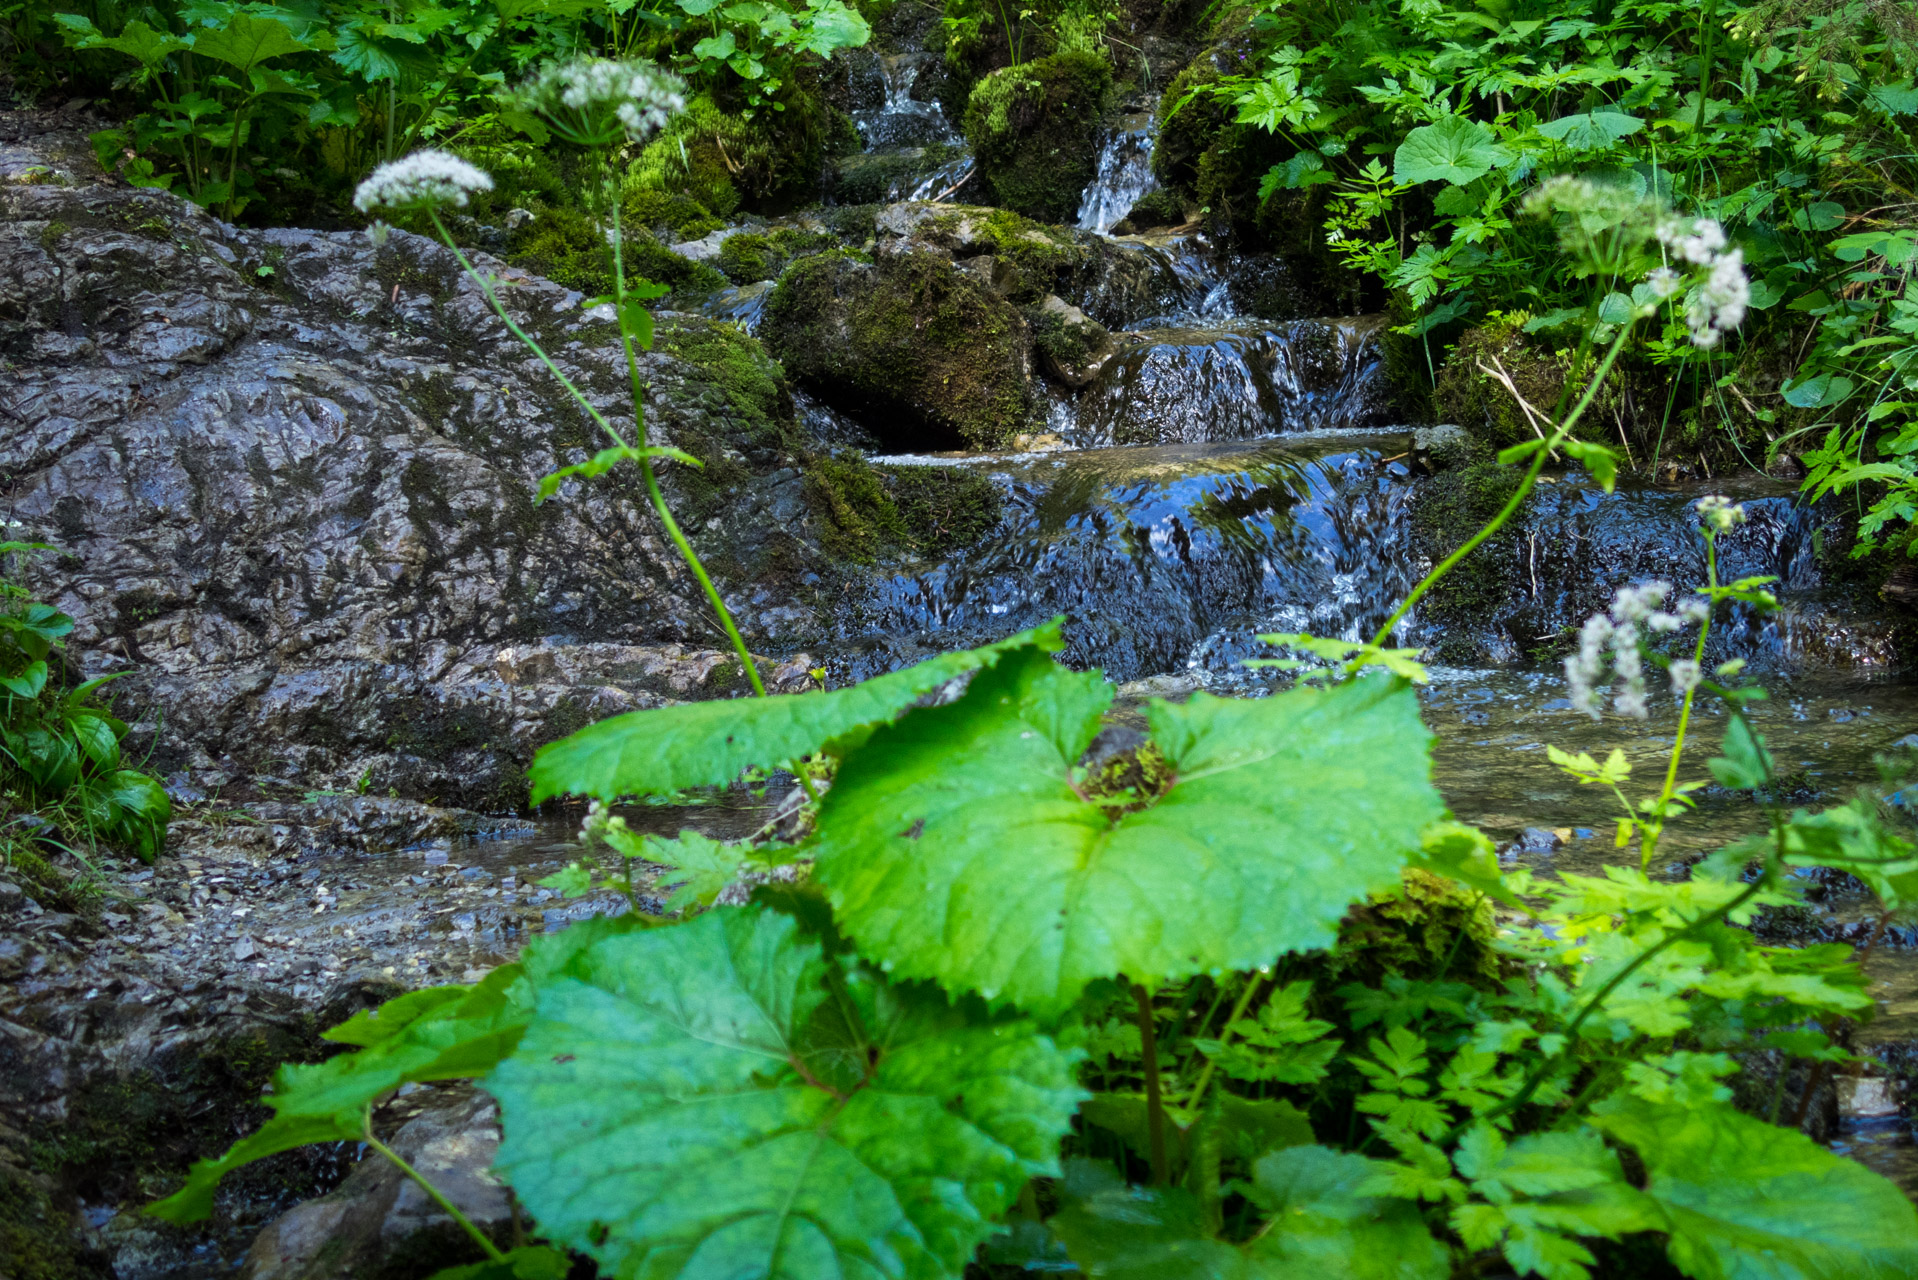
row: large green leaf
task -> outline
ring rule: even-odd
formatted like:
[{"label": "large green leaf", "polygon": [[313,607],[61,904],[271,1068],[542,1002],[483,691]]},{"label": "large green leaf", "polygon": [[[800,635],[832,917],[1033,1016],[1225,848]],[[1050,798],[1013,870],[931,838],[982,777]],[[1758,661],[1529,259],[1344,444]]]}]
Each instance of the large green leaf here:
[{"label": "large green leaf", "polygon": [[1537,126],[1539,133],[1561,143],[1574,152],[1601,149],[1642,130],[1645,122],[1641,119],[1615,110],[1599,110],[1565,116]]},{"label": "large green leaf", "polygon": [[1326,947],[1350,903],[1398,883],[1399,871],[1443,806],[1429,782],[1428,742],[1411,689],[1383,677],[1250,701],[1198,695],[1183,706],[1155,702],[1147,714],[1176,781],[1154,804],[1122,816],[1079,795],[1071,775],[1112,696],[1099,675],[1070,673],[1036,650],[1025,650],[980,674],[956,704],[913,712],[847,757],[819,812],[817,870],[847,933],[901,976],[927,977],[1048,1015],[1064,1009],[1092,979],[1122,974],[1148,984],[1195,972],[1269,965],[1282,952]]},{"label": "large green leaf", "polygon": [[1830,1153],[1798,1132],[1767,1124],[1724,1105],[1655,1104],[1622,1092],[1594,1108],[1593,1120],[1605,1133],[1637,1150],[1649,1176],[1643,1191],[1663,1216],[1670,1257],[1683,1273],[1699,1280],[1907,1280],[1918,1273],[1918,1211],[1894,1184],[1863,1166]]},{"label": "large green leaf", "polygon": [[1394,157],[1394,180],[1399,183],[1417,183],[1440,180],[1461,186],[1512,160],[1512,152],[1494,141],[1492,131],[1486,126],[1457,115],[1448,115],[1433,124],[1412,130],[1398,148]]},{"label": "large green leaf", "polygon": [[296,38],[285,24],[273,18],[255,16],[241,9],[235,12],[221,27],[196,33],[193,48],[195,54],[230,64],[244,72],[265,61],[291,54],[305,52],[315,46]]},{"label": "large green leaf", "polygon": [[177,1223],[197,1222],[211,1212],[216,1184],[227,1173],[253,1161],[312,1142],[359,1139],[366,1108],[403,1083],[477,1077],[488,1072],[514,1049],[531,1015],[533,982],[565,966],[579,951],[608,936],[645,926],[643,921],[627,916],[589,920],[529,945],[520,963],[497,968],[476,986],[432,989],[405,994],[336,1028],[328,1038],[364,1047],[317,1064],[283,1066],[265,1100],[276,1112],[259,1131],[235,1144],[223,1157],[196,1162],[183,1189],[146,1209],[151,1215]]},{"label": "large green leaf", "polygon": [[624,796],[668,793],[691,787],[730,783],[747,767],[777,765],[806,755],[861,727],[883,722],[951,680],[999,661],[1007,654],[1037,647],[1053,652],[1064,646],[1058,619],[984,648],[942,655],[902,671],[830,692],[705,702],[624,714],[599,722],[539,751],[531,768],[532,804],[566,792],[611,800]]},{"label": "large green leaf", "polygon": [[1073,1057],[1020,1020],[989,1018],[977,1001],[956,1010],[935,988],[897,988],[867,969],[840,971],[789,917],[755,907],[711,912],[687,924],[605,940],[581,955],[566,973],[538,984],[536,1015],[517,1051],[487,1082],[502,1106],[504,1137],[498,1161],[547,1238],[595,1258],[604,1274],[647,1277],[954,1278],[1029,1177],[1057,1173],[1057,1147],[1083,1094],[1073,1083]]},{"label": "large green leaf", "polygon": [[1414,1204],[1367,1194],[1363,1187],[1386,1167],[1377,1161],[1316,1146],[1296,1146],[1271,1153],[1260,1160],[1245,1194],[1272,1218],[1247,1244],[1237,1247],[1207,1236],[1198,1200],[1181,1190],[1151,1191],[1126,1186],[1112,1168],[1089,1161],[1072,1161],[1064,1189],[1065,1208],[1048,1223],[1072,1258],[1094,1280],[1430,1280],[1444,1280],[1451,1272],[1449,1253],[1429,1232]]}]

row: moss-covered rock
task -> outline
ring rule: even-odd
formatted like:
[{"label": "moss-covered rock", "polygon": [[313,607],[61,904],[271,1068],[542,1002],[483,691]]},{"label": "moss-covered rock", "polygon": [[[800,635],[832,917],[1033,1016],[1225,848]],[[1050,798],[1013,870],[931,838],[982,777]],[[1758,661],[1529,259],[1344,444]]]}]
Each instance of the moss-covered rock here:
[{"label": "moss-covered rock", "polygon": [[826,162],[846,139],[835,112],[823,100],[796,85],[788,85],[777,100],[778,111],[728,112],[708,94],[694,97],[682,114],[644,148],[625,178],[625,192],[655,191],[685,195],[723,219],[743,209],[775,212],[815,199]]},{"label": "moss-covered rock", "polygon": [[[1114,229],[1115,233],[1128,234],[1181,225],[1187,221],[1186,198],[1181,192],[1164,188],[1157,188],[1140,197]],[[1120,226],[1127,228],[1123,233],[1118,230]]]},{"label": "moss-covered rock", "polygon": [[[1419,552],[1434,563],[1449,555],[1481,529],[1508,502],[1520,479],[1519,469],[1497,464],[1494,449],[1481,440],[1465,436],[1444,460],[1444,469],[1419,486],[1409,512],[1410,529]],[[1504,567],[1518,535],[1510,526],[1465,559],[1435,585],[1420,607],[1436,622],[1481,623],[1503,608],[1511,591]],[[1449,638],[1440,640],[1439,651],[1444,655]]]},{"label": "moss-covered rock", "polygon": [[768,303],[760,333],[790,374],[849,411],[863,414],[879,436],[894,448],[996,447],[1029,426],[1034,414],[1026,323],[1017,310],[946,259],[925,251],[908,251],[871,263],[843,251],[802,259],[786,272]]},{"label": "moss-covered rock", "polygon": [[1041,221],[1060,223],[1070,219],[1095,171],[1101,122],[1112,88],[1111,71],[1103,57],[1075,50],[1000,70],[982,79],[971,91],[963,121],[964,134],[973,148],[981,178],[1003,206]]},{"label": "moss-covered rock", "polygon": [[1034,346],[1049,374],[1069,388],[1078,389],[1090,384],[1117,347],[1110,332],[1055,295],[1048,295],[1040,304],[1027,310],[1026,315],[1032,330]]},{"label": "moss-covered rock", "polygon": [[976,542],[998,522],[1002,504],[1000,492],[988,479],[955,467],[873,466],[860,454],[849,451],[812,459],[805,468],[807,501],[817,520],[821,547],[838,561],[866,565],[889,553],[937,556]]},{"label": "moss-covered rock", "polygon": [[964,149],[953,144],[936,143],[925,146],[851,155],[834,165],[831,190],[833,199],[844,204],[878,203],[901,199],[910,194],[926,179],[961,156]]},{"label": "moss-covered rock", "polygon": [[677,243],[698,239],[722,228],[725,224],[696,200],[686,195],[645,188],[633,187],[623,192],[621,198],[622,223],[625,228],[648,230],[657,237]]},{"label": "moss-covered rock", "polygon": [[[514,234],[508,245],[508,261],[591,297],[611,292],[612,278],[605,237],[596,221],[582,210],[571,208],[546,208]],[[674,300],[681,305],[704,297],[727,283],[711,266],[692,261],[672,252],[645,230],[629,229],[624,242],[625,266],[629,277],[644,277],[672,288]]]},{"label": "moss-covered rock", "polygon": [[[1441,419],[1460,425],[1494,445],[1503,446],[1538,437],[1534,414],[1545,424],[1555,419],[1565,399],[1567,378],[1575,353],[1524,332],[1525,314],[1496,314],[1463,334],[1439,370],[1432,401]],[[1622,365],[1613,370],[1580,424],[1579,435],[1605,438],[1616,418],[1631,422],[1632,372]],[[1502,371],[1534,413],[1529,413],[1492,371]],[[1575,391],[1586,385],[1582,376]]]},{"label": "moss-covered rock", "polygon": [[718,268],[735,284],[744,284],[776,278],[790,261],[807,254],[824,252],[838,246],[838,238],[829,233],[804,231],[794,228],[781,228],[770,233],[741,232],[727,237],[722,244],[717,257]]}]

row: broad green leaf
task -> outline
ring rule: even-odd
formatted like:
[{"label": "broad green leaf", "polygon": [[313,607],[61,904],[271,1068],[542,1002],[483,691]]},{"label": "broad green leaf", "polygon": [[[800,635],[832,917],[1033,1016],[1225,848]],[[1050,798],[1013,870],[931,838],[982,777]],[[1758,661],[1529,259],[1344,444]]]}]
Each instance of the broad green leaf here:
[{"label": "broad green leaf", "polygon": [[1537,126],[1538,133],[1561,143],[1572,151],[1588,151],[1604,148],[1643,129],[1645,123],[1642,119],[1614,110],[1600,110],[1570,115]]},{"label": "broad green leaf", "polygon": [[1397,149],[1394,158],[1394,182],[1417,183],[1440,181],[1462,186],[1509,162],[1513,153],[1496,143],[1490,127],[1453,115],[1441,118],[1438,122],[1412,130]]},{"label": "broad green leaf", "polygon": [[1114,1166],[1098,1161],[1075,1159],[1067,1162],[1062,1209],[1047,1224],[1066,1247],[1069,1255],[1090,1280],[1257,1280],[1261,1276],[1232,1245],[1206,1237],[1201,1206],[1196,1198],[1182,1189],[1151,1190],[1128,1186]]},{"label": "broad green leaf", "polygon": [[0,678],[0,687],[19,697],[31,699],[36,698],[46,685],[49,668],[44,660],[35,660],[27,665],[18,675]]},{"label": "broad green leaf", "polygon": [[1444,1280],[1451,1272],[1449,1252],[1431,1235],[1413,1203],[1366,1194],[1361,1190],[1383,1171],[1382,1162],[1317,1146],[1298,1146],[1270,1153],[1257,1162],[1247,1195],[1274,1218],[1273,1224],[1246,1248],[1251,1259],[1263,1265],[1253,1274],[1270,1278],[1310,1276],[1317,1280]]},{"label": "broad green leaf", "polygon": [[793,43],[794,50],[828,57],[839,49],[864,46],[871,38],[871,27],[859,12],[838,0],[807,0],[808,12]]},{"label": "broad green leaf", "polygon": [[1621,1091],[1593,1109],[1593,1122],[1611,1137],[1635,1149],[1649,1174],[1644,1191],[1662,1217],[1671,1259],[1686,1275],[1708,1280],[1898,1280],[1918,1275],[1918,1211],[1893,1183],[1859,1164],[1832,1154],[1797,1131],[1770,1125],[1723,1105],[1699,1106],[1658,1105]]},{"label": "broad green leaf", "polygon": [[421,1017],[446,1004],[463,1000],[472,988],[459,985],[445,985],[408,992],[372,1009],[362,1011],[344,1023],[321,1033],[321,1038],[334,1042],[361,1047],[367,1047],[396,1036]]},{"label": "broad green leaf", "polygon": [[[85,37],[76,43],[79,48],[107,48],[136,59],[150,70],[157,68],[172,54],[192,47],[191,43],[167,32],[157,31],[139,19],[128,20],[118,37],[107,37],[92,28],[84,18],[69,22],[79,15],[57,14],[54,18],[70,31]],[[79,24],[85,24],[85,32]]]},{"label": "broad green leaf", "polygon": [[1918,904],[1918,852],[1910,841],[1890,831],[1869,804],[1848,804],[1813,814],[1795,812],[1785,830],[1787,864],[1800,867],[1826,867],[1850,873],[1865,882],[1889,909],[1899,911]]},{"label": "broad green leaf", "polygon": [[257,17],[243,10],[233,12],[222,27],[196,33],[193,49],[195,55],[214,59],[237,67],[244,72],[263,62],[282,56],[309,51],[314,46],[294,36],[285,24],[272,18]]},{"label": "broad green leaf", "polygon": [[810,754],[864,726],[889,720],[914,702],[951,681],[1001,660],[1005,655],[1035,647],[1054,652],[1064,644],[1058,620],[983,648],[942,655],[908,669],[836,691],[696,703],[613,716],[542,749],[533,762],[531,804],[568,792],[610,801],[628,795],[664,794],[692,787],[730,783],[747,767],[777,765]]},{"label": "broad green leaf", "polygon": [[108,770],[118,768],[120,753],[118,737],[106,719],[96,715],[68,713],[67,723],[83,753],[98,768]]},{"label": "broad green leaf", "polygon": [[955,1278],[1030,1177],[1057,1173],[1057,1146],[1083,1093],[1072,1082],[1074,1058],[1022,1021],[990,1018],[976,1002],[956,1009],[933,987],[898,988],[864,968],[840,974],[792,919],[757,907],[706,913],[690,923],[605,940],[581,955],[567,973],[538,983],[536,1013],[518,1050],[487,1082],[502,1107],[504,1138],[497,1161],[549,1240],[593,1257],[606,1275]]},{"label": "broad green leaf", "polygon": [[428,1280],[565,1280],[571,1270],[571,1261],[565,1254],[544,1246],[523,1246],[509,1251],[500,1259],[444,1269],[433,1274]]},{"label": "broad green leaf", "polygon": [[617,446],[602,450],[587,462],[562,468],[543,477],[535,500],[536,505],[553,497],[567,478],[574,476],[591,479],[605,474],[621,461],[638,462],[645,459],[666,458],[699,468],[704,465],[699,459],[676,448],[657,446],[645,447]]},{"label": "broad green leaf", "polygon": [[1176,782],[1148,808],[1117,816],[1075,791],[1072,769],[1096,732],[1113,691],[1100,676],[1066,671],[1037,649],[1026,649],[978,676],[958,703],[914,712],[847,756],[818,816],[816,876],[829,892],[844,931],[899,975],[929,978],[1047,1015],[1064,1010],[1093,979],[1120,975],[1149,984],[1195,972],[1267,966],[1282,952],[1328,947],[1349,904],[1398,883],[1400,869],[1442,807],[1429,782],[1428,735],[1409,687],[1380,677],[1246,701],[1198,695],[1182,706],[1155,701],[1146,714]]},{"label": "broad green leaf", "polygon": [[[486,1073],[512,1052],[531,1014],[532,982],[563,969],[578,953],[606,937],[644,927],[648,923],[632,916],[594,918],[530,943],[519,963],[497,968],[473,988],[445,988],[454,995],[431,996],[424,992],[409,993],[383,1005],[376,1015],[360,1014],[335,1030],[336,1039],[367,1046],[317,1064],[282,1066],[266,1099],[276,1114],[255,1134],[239,1142],[221,1158],[197,1161],[181,1191],[148,1207],[147,1213],[178,1224],[198,1221],[211,1212],[215,1187],[223,1175],[255,1160],[311,1142],[359,1138],[364,1109],[403,1083],[477,1077]],[[386,1036],[377,1029],[389,1013],[399,1032]]]},{"label": "broad green leaf", "polygon": [[1838,374],[1820,373],[1803,379],[1789,380],[1781,386],[1780,393],[1787,403],[1797,408],[1808,409],[1827,407],[1842,402],[1856,390],[1856,384],[1852,379]]}]

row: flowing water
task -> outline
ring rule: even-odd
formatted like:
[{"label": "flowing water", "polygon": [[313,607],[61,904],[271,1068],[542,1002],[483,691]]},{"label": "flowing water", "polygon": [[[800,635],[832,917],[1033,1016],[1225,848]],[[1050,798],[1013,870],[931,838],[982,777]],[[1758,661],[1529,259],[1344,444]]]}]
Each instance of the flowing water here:
[{"label": "flowing water", "polygon": [[1156,187],[1151,168],[1154,112],[1148,109],[1125,117],[1111,129],[1098,158],[1096,176],[1083,195],[1076,222],[1080,229],[1104,233],[1125,216],[1137,200]]}]

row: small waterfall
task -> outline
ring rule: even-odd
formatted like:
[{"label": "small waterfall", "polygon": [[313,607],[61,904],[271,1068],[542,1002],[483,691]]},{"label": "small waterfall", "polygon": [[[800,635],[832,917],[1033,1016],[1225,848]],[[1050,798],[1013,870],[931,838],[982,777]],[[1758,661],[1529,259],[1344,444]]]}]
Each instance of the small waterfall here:
[{"label": "small waterfall", "polygon": [[884,88],[883,101],[877,109],[853,112],[854,120],[869,152],[942,144],[951,145],[961,141],[937,103],[914,99],[912,93],[927,54],[910,53],[886,56],[880,60],[880,72]]},{"label": "small waterfall", "polygon": [[1126,117],[1106,140],[1098,158],[1095,176],[1084,192],[1076,224],[1081,229],[1104,234],[1127,214],[1139,198],[1156,186],[1151,169],[1154,115],[1150,110]]},{"label": "small waterfall", "polygon": [[1108,360],[1095,383],[1078,398],[1066,438],[1076,446],[1218,442],[1318,431],[1366,429],[1390,424],[1389,401],[1382,385],[1383,361],[1376,343],[1379,321],[1363,318],[1270,325],[1259,321],[1165,321],[1118,336],[1124,346]]}]

